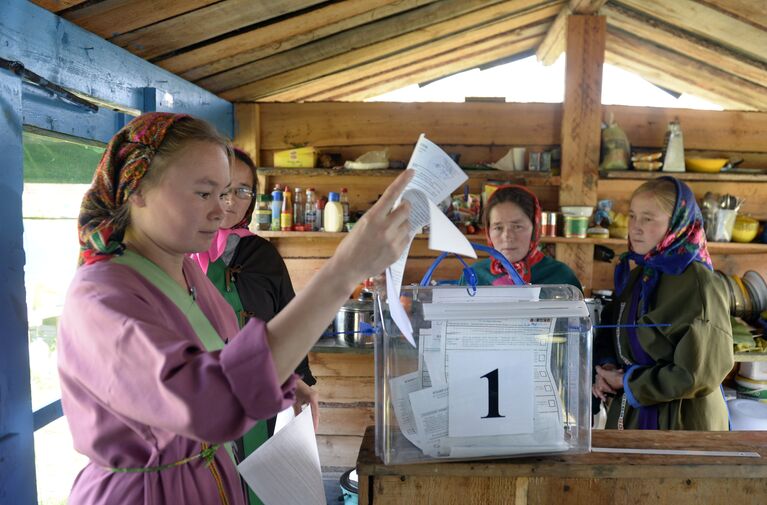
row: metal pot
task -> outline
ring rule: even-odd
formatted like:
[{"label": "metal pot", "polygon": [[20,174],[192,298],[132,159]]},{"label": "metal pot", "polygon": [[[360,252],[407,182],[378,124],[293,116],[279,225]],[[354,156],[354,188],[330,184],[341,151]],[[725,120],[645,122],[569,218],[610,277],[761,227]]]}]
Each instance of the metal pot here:
[{"label": "metal pot", "polygon": [[357,347],[373,347],[375,335],[370,329],[374,323],[373,301],[348,301],[341,308],[337,314],[334,321],[334,330],[338,344],[346,346]]}]

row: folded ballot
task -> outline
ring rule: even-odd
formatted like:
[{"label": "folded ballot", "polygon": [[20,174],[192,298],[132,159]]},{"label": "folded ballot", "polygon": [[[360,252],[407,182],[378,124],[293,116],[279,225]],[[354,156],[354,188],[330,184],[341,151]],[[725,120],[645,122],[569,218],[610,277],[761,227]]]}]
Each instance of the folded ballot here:
[{"label": "folded ballot", "polygon": [[399,299],[406,262],[413,239],[426,226],[430,226],[429,239],[429,249],[450,252],[476,258],[476,253],[467,239],[442,211],[436,205],[446,198],[468,178],[461,168],[438,146],[421,134],[415,147],[407,168],[415,170],[415,174],[403,192],[395,206],[407,199],[411,206],[410,221],[410,242],[399,259],[386,270],[387,287],[387,297],[392,318],[407,340],[413,345],[412,327]]}]

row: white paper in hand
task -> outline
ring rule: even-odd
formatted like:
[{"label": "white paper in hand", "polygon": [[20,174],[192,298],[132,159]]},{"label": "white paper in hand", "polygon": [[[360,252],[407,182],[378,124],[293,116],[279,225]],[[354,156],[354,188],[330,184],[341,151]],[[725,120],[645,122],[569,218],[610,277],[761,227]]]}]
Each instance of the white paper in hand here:
[{"label": "white paper in hand", "polygon": [[265,505],[283,505],[289,503],[299,503],[309,505],[327,505],[322,479],[321,468],[310,408],[305,408],[301,413],[238,465],[238,470],[245,480]]}]

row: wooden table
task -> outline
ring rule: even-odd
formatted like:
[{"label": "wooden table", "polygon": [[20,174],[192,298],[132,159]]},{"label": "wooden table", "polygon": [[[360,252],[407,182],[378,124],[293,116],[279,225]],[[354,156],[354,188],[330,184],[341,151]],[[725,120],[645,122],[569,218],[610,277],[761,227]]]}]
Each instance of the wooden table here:
[{"label": "wooden table", "polygon": [[448,462],[385,466],[375,455],[373,428],[369,427],[366,431],[357,461],[359,477],[359,504],[387,504],[480,505],[505,504],[524,505],[542,504],[617,505],[621,504],[726,505],[767,504],[767,432],[692,432],[594,431],[592,443],[593,447],[605,447],[758,452],[762,458],[695,456],[670,456],[600,453],[463,462]]}]

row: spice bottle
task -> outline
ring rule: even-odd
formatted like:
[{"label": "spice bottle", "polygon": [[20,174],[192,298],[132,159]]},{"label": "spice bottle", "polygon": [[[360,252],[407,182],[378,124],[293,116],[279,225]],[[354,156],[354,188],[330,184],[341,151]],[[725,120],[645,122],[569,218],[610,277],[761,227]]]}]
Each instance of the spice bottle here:
[{"label": "spice bottle", "polygon": [[295,186],[293,196],[294,200],[293,205],[293,229],[297,231],[304,231],[304,220],[305,208],[304,195],[301,188]]},{"label": "spice bottle", "polygon": [[341,232],[344,226],[343,219],[343,209],[340,200],[339,194],[335,192],[330,192],[328,196],[328,201],[325,207],[323,216],[324,228],[326,232]]},{"label": "spice bottle", "polygon": [[324,227],[324,208],[327,201],[326,197],[323,196],[317,200],[316,207],[316,227],[318,231],[323,231]]},{"label": "spice bottle", "polygon": [[272,192],[271,213],[271,225],[270,229],[273,231],[280,231],[281,227],[281,213],[283,197],[283,194],[281,190],[275,190]]},{"label": "spice bottle", "polygon": [[282,207],[280,217],[280,223],[282,231],[291,231],[293,224],[293,216],[292,193],[290,192],[290,188],[286,185],[283,196]]},{"label": "spice bottle", "polygon": [[271,199],[269,195],[265,194],[260,194],[258,197],[254,213],[255,221],[255,229],[259,231],[269,230],[271,226],[272,218]]},{"label": "spice bottle", "polygon": [[341,204],[343,213],[343,221],[344,229],[346,229],[346,225],[349,221],[349,217],[350,213],[349,208],[348,191],[345,187],[341,189],[340,199],[339,200]]},{"label": "spice bottle", "polygon": [[314,188],[308,188],[306,191],[306,200],[304,214],[304,227],[305,231],[318,231],[316,215],[317,216]]}]

